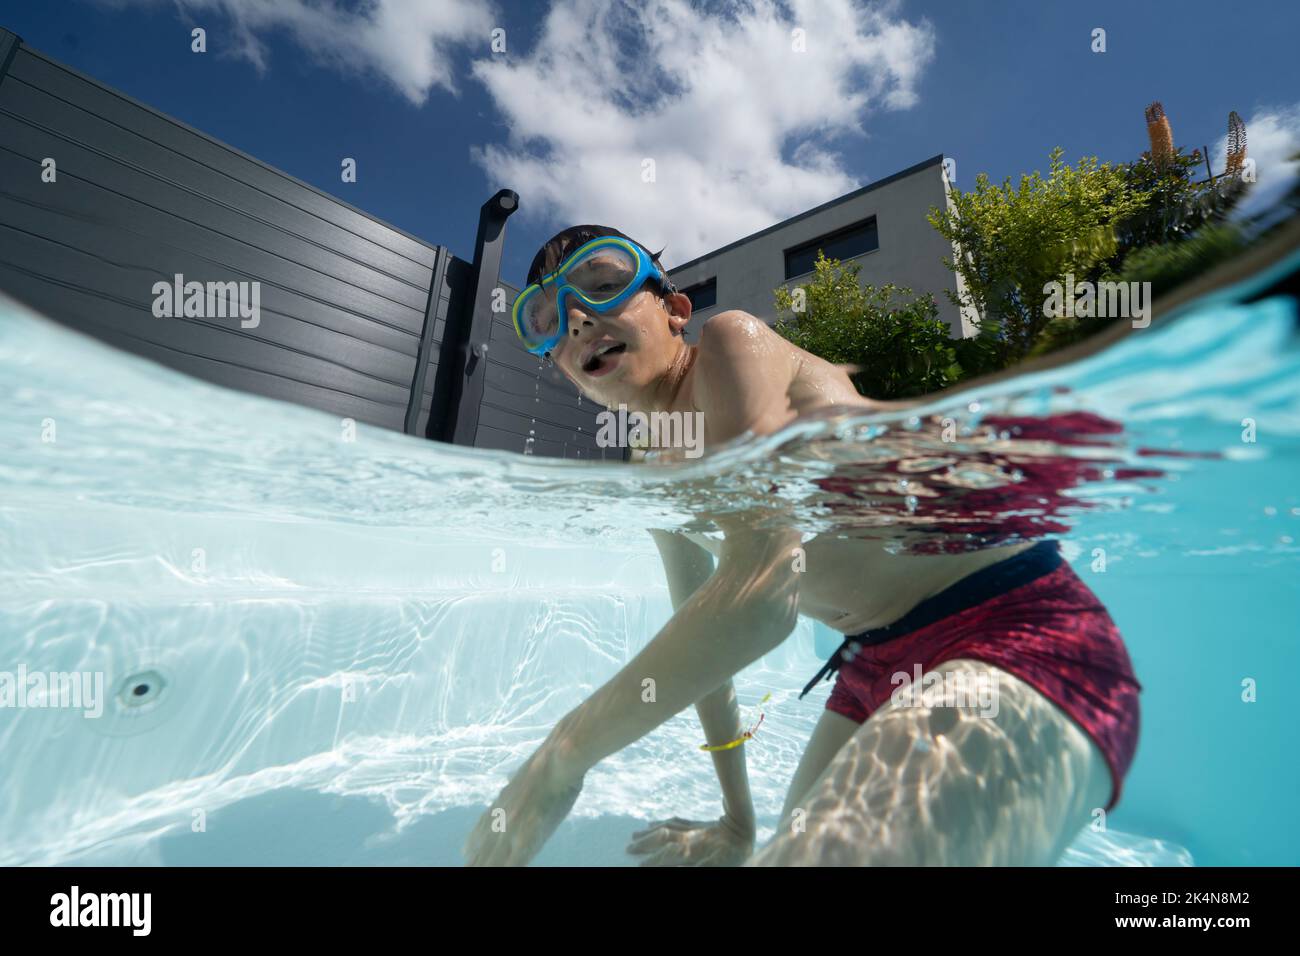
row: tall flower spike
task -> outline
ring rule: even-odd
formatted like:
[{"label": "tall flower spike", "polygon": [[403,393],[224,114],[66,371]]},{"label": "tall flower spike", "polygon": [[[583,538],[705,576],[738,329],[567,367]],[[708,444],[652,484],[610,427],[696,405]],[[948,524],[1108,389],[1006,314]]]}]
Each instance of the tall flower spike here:
[{"label": "tall flower spike", "polygon": [[1174,153],[1172,131],[1163,107],[1159,101],[1155,101],[1146,108],[1145,112],[1148,134],[1151,146],[1151,155],[1157,169],[1164,170],[1173,159]]},{"label": "tall flower spike", "polygon": [[1233,110],[1229,115],[1228,126],[1226,169],[1226,174],[1238,174],[1242,171],[1247,154],[1247,138],[1245,125],[1241,117]]}]

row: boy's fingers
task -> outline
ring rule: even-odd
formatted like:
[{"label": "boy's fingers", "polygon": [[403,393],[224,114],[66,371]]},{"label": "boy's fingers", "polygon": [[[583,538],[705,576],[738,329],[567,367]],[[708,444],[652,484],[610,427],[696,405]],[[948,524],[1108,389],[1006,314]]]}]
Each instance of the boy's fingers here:
[{"label": "boy's fingers", "polygon": [[672,831],[664,829],[658,829],[649,832],[638,838],[634,838],[628,847],[627,852],[633,854],[639,854],[658,849],[670,840]]},{"label": "boy's fingers", "polygon": [[633,837],[634,838],[649,834],[657,830],[666,829],[678,830],[696,825],[691,822],[678,817],[668,819],[655,822],[645,829],[634,832]]},{"label": "boy's fingers", "polygon": [[643,867],[658,867],[678,865],[680,861],[676,854],[671,853],[665,848],[649,856],[639,864]]}]

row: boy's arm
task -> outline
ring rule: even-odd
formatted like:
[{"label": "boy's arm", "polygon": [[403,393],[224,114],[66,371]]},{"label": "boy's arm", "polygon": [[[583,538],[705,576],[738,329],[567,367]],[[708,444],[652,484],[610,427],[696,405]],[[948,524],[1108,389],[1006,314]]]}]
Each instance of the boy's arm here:
[{"label": "boy's arm", "polygon": [[[642,737],[676,714],[717,690],[736,673],[780,644],[792,630],[797,619],[798,587],[791,551],[802,543],[802,535],[792,528],[757,528],[758,517],[732,514],[714,519],[725,535],[717,570],[695,590],[645,648],[615,676],[558,723],[545,742],[513,776],[493,808],[477,822],[465,844],[465,856],[472,866],[521,864],[532,858],[574,805],[587,769]],[[745,313],[729,312],[713,317],[703,331],[694,369],[695,407],[704,414],[707,440],[714,445],[746,433],[769,434],[794,418],[787,397],[796,362],[792,349],[757,319]]]},{"label": "boy's arm", "polygon": [[754,531],[719,517],[718,522],[727,533],[717,571],[692,594],[638,656],[559,723],[538,750],[521,767],[472,829],[463,851],[470,866],[523,865],[533,858],[576,803],[586,771],[605,757],[633,743],[682,710],[717,689],[734,674],[780,644],[793,628],[797,614],[797,584],[790,552],[802,539],[796,531]]},{"label": "boy's arm", "polygon": [[[580,774],[599,760],[630,744],[681,710],[720,689],[737,672],[780,644],[792,630],[797,619],[798,589],[791,551],[802,543],[802,536],[795,530],[757,530],[743,517],[734,515],[715,521],[725,534],[717,570],[693,592],[640,655],[557,726],[551,742],[559,759]],[[768,434],[792,420],[787,391],[798,361],[793,349],[755,316],[734,310],[714,316],[703,328],[693,377],[696,408],[702,412],[710,443],[723,443],[744,433]]]},{"label": "boy's arm", "polygon": [[[651,533],[662,558],[674,611],[681,607],[713,573],[713,560],[710,554],[681,534],[652,529]],[[722,793],[724,813],[739,831],[752,835],[757,828],[747,772],[744,746],[711,753]],[[738,739],[743,732],[732,680],[728,679],[716,689],[697,701],[695,706],[707,743],[716,746]]]},{"label": "boy's arm", "polygon": [[695,591],[654,638],[628,665],[556,725],[545,746],[569,779],[578,779],[597,762],[633,743],[682,710],[721,687],[733,675],[779,645],[793,629],[797,615],[797,578],[790,552],[802,539],[795,531],[753,531],[738,526],[728,533],[716,572]]}]

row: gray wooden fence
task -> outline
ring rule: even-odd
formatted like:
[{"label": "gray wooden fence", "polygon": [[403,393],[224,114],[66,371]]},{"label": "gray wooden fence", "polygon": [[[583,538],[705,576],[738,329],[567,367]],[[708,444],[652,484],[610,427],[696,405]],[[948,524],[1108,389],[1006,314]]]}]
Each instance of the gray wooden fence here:
[{"label": "gray wooden fence", "polygon": [[[0,29],[0,289],[55,319],[114,345],[217,384],[321,409],[356,421],[457,443],[551,456],[621,459],[619,449],[599,449],[594,439],[596,407],[519,346],[506,314],[491,312],[508,217],[519,204],[515,193],[503,189],[484,204],[472,264],[357,209],[31,49],[11,32]],[[177,274],[187,282],[258,283],[261,319],[255,326],[236,317],[155,316],[155,283],[173,283]]]}]

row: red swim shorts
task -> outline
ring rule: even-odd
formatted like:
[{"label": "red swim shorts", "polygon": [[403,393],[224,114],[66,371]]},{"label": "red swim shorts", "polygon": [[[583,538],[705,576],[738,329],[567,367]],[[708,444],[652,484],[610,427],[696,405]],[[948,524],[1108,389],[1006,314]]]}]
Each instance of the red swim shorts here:
[{"label": "red swim shorts", "polygon": [[1111,770],[1113,787],[1107,811],[1117,803],[1123,779],[1133,761],[1139,730],[1138,682],[1119,632],[1102,603],[1061,557],[1056,542],[1046,541],[964,578],[887,627],[850,636],[804,693],[832,669],[840,672],[825,707],[860,723],[890,698],[897,686],[894,674],[926,673],[952,659],[971,659],[994,665],[1028,683],[1063,710],[1095,741]]}]

